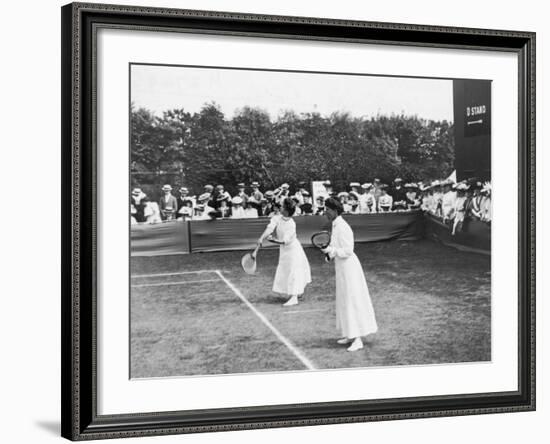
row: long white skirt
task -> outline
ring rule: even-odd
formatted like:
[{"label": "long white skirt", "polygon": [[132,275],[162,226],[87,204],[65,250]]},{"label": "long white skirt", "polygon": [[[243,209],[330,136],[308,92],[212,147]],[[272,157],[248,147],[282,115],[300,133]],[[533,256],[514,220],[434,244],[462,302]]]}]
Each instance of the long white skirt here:
[{"label": "long white skirt", "polygon": [[377,332],[378,328],[367,284],[360,261],[357,256],[354,254],[347,258],[335,258],[336,290],[336,327],[340,330],[342,337],[355,338]]},{"label": "long white skirt", "polygon": [[287,245],[281,245],[279,249],[279,260],[273,284],[273,291],[279,293],[290,295],[299,295],[303,293],[307,284],[311,282],[311,275],[310,266],[306,255],[299,241],[295,239],[294,241]]}]

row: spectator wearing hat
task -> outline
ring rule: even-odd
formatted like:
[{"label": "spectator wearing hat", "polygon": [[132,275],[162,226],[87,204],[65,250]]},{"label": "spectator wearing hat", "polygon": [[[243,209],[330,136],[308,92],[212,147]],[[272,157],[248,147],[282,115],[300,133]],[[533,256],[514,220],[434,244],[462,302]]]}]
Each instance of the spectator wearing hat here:
[{"label": "spectator wearing hat", "polygon": [[359,195],[358,202],[359,208],[358,206],[359,213],[364,214],[370,213],[367,203],[368,196],[368,192],[371,186],[371,184],[363,183],[360,187],[362,191]]},{"label": "spectator wearing hat", "polygon": [[439,217],[443,217],[442,204],[443,196],[444,194],[442,190],[442,186],[440,180],[436,180],[431,183],[431,185],[433,192],[434,207],[433,214]]},{"label": "spectator wearing hat", "polygon": [[[229,205],[228,205],[231,201],[231,196],[224,188],[223,184],[218,184],[215,189],[213,199],[214,201],[212,206],[216,209],[220,209],[223,205],[226,209]],[[225,202],[225,207],[224,205]]]},{"label": "spectator wearing hat", "polygon": [[483,197],[481,193],[481,189],[482,185],[481,182],[477,182],[472,186],[471,191],[471,196],[467,203],[466,214],[467,217],[471,217],[480,221],[481,217],[481,204]]},{"label": "spectator wearing hat", "polygon": [[350,213],[351,209],[351,205],[349,203],[349,193],[344,191],[343,191],[339,193],[338,194],[337,196],[343,208],[343,212],[346,214]]},{"label": "spectator wearing hat", "polygon": [[457,195],[455,190],[454,190],[451,182],[446,181],[443,185],[443,189],[444,193],[442,199],[442,206],[441,204],[442,211],[443,223],[454,218],[455,203]]},{"label": "spectator wearing hat", "polygon": [[131,204],[135,211],[132,215],[136,222],[140,223],[145,221],[144,209],[147,201],[147,197],[145,193],[144,194],[140,188],[134,188],[131,194]]},{"label": "spectator wearing hat", "polygon": [[182,186],[179,190],[178,207],[177,212],[177,216],[178,220],[186,220],[191,219],[194,213],[194,207],[196,203],[194,197],[189,196],[189,192],[187,187]]},{"label": "spectator wearing hat", "polygon": [[247,202],[249,198],[245,191],[246,188],[244,183],[238,183],[237,186],[237,190],[238,190],[236,195],[242,199],[243,203],[243,204]]},{"label": "spectator wearing hat", "polygon": [[407,208],[406,190],[402,185],[402,179],[398,177],[399,178],[395,178],[393,187],[389,193],[392,197],[393,201],[393,210],[406,210]]},{"label": "spectator wearing hat", "polygon": [[245,211],[243,206],[244,202],[241,196],[238,195],[232,198],[231,216],[230,217],[234,219],[241,219],[246,217]]},{"label": "spectator wearing hat", "polygon": [[375,193],[375,189],[372,183],[365,183],[360,186],[364,191],[364,193],[360,195],[359,202],[359,212],[363,214],[372,213],[377,213],[377,199]]},{"label": "spectator wearing hat", "polygon": [[193,218],[195,220],[207,220],[211,219],[210,214],[216,211],[210,204],[211,200],[211,193],[207,192],[201,194],[197,199],[197,204],[195,207],[195,214]]},{"label": "spectator wearing hat", "polygon": [[405,185],[406,193],[406,201],[407,209],[412,210],[416,210],[420,208],[421,202],[418,196],[418,185],[415,183],[409,183]]},{"label": "spectator wearing hat", "polygon": [[378,200],[378,212],[391,212],[393,207],[393,199],[391,195],[387,193],[387,185],[383,184],[382,183],[379,187],[380,191],[380,196]]},{"label": "spectator wearing hat", "polygon": [[456,185],[456,190],[457,195],[454,203],[454,209],[453,213],[454,215],[454,219],[452,231],[452,235],[454,236],[458,227],[462,225],[464,221],[466,212],[466,203],[467,199],[466,197],[466,193],[469,188],[468,184],[462,183]]},{"label": "spectator wearing hat", "polygon": [[288,184],[284,182],[281,186],[274,191],[274,196],[277,202],[281,204],[288,197],[290,197],[289,188],[290,188]]},{"label": "spectator wearing hat", "polygon": [[310,194],[306,189],[302,194],[303,198],[303,202],[300,206],[301,213],[304,215],[312,215],[313,213],[313,207]]},{"label": "spectator wearing hat", "polygon": [[324,215],[325,208],[324,204],[325,200],[325,198],[321,195],[316,198],[316,205],[314,214],[317,215]]},{"label": "spectator wearing hat", "polygon": [[248,202],[252,208],[255,208],[259,217],[261,214],[261,201],[264,196],[260,190],[260,186],[259,182],[255,181],[254,180],[251,184],[252,191],[249,197]]},{"label": "spectator wearing hat", "polygon": [[356,198],[358,202],[359,199],[361,186],[360,183],[356,182],[352,182],[348,185],[350,186],[350,190],[349,192],[350,196],[354,195]]},{"label": "spectator wearing hat", "polygon": [[[268,216],[272,213],[273,209],[273,205],[275,204],[274,192],[271,190],[267,190],[264,195],[264,196],[261,200],[260,204],[260,208],[261,214],[258,215],[260,216]],[[264,203],[265,200],[265,205]]]},{"label": "spectator wearing hat", "polygon": [[172,188],[169,184],[165,184],[162,188],[163,195],[160,200],[159,205],[160,213],[163,220],[174,220],[177,211],[178,205],[177,199],[171,194]]}]

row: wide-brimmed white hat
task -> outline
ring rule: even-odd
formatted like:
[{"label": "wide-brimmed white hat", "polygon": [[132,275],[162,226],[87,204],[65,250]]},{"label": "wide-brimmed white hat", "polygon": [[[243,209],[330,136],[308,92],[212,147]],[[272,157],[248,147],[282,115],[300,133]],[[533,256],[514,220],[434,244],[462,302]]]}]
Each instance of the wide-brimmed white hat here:
[{"label": "wide-brimmed white hat", "polygon": [[167,184],[162,187],[162,191],[172,191],[172,187],[168,184]]},{"label": "wide-brimmed white hat", "polygon": [[202,194],[196,199],[200,202],[206,201],[207,200],[211,197],[211,193],[209,193],[207,192]]},{"label": "wide-brimmed white hat", "polygon": [[361,185],[357,182],[352,182],[348,185],[351,187],[360,187]]},{"label": "wide-brimmed white hat", "polygon": [[259,183],[260,182],[254,181],[251,183],[252,188],[253,187],[258,187],[260,186]]},{"label": "wide-brimmed white hat", "polygon": [[338,198],[343,197],[349,197],[349,193],[348,193],[344,191],[343,191],[339,193],[338,194],[337,196]]},{"label": "wide-brimmed white hat", "polygon": [[182,187],[178,190],[181,192],[188,192],[188,188],[186,187]]},{"label": "wide-brimmed white hat", "polygon": [[281,186],[282,189],[288,189],[289,187],[290,186],[286,183],[283,183]]},{"label": "wide-brimmed white hat", "polygon": [[373,187],[372,183],[365,183],[361,185],[361,188],[364,189],[369,189]]},{"label": "wide-brimmed white hat", "polygon": [[212,185],[208,184],[207,183],[204,187],[204,189],[206,189],[213,190],[214,188]]},{"label": "wide-brimmed white hat", "polygon": [[236,196],[232,198],[232,203],[236,205],[242,204],[243,203],[243,199],[240,197],[238,196]]}]

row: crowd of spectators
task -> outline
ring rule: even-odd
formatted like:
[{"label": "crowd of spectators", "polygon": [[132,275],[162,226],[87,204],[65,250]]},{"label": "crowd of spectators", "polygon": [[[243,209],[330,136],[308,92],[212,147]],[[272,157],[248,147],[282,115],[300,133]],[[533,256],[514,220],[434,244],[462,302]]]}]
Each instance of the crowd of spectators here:
[{"label": "crowd of spectators", "polygon": [[241,219],[245,218],[270,217],[279,213],[282,201],[287,197],[291,197],[296,203],[296,216],[319,215],[324,214],[324,202],[329,197],[335,197],[340,200],[346,214],[361,214],[418,210],[422,210],[442,219],[444,223],[452,224],[453,235],[467,216],[489,223],[491,219],[491,187],[489,182],[482,183],[475,180],[468,180],[456,183],[451,180],[436,180],[430,183],[404,183],[400,178],[396,178],[391,186],[384,184],[377,178],[371,183],[351,182],[347,190],[335,192],[330,181],[325,181],[321,190],[317,190],[315,202],[305,183],[300,183],[293,194],[287,182],[275,189],[263,191],[259,182],[253,182],[247,187],[243,182],[237,185],[237,193],[232,197],[221,184],[215,186],[209,184],[205,185],[201,194],[191,195],[188,188],[181,187],[176,196],[172,194],[173,190],[169,184],[162,186],[162,195],[158,203],[150,200],[140,188],[133,189],[131,197],[131,223],[156,223],[172,220],[203,220],[223,218]]}]

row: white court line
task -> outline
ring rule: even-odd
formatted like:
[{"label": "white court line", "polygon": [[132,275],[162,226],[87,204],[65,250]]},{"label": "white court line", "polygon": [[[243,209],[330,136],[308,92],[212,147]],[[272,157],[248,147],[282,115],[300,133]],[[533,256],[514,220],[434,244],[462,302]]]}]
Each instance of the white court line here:
[{"label": "white court line", "polygon": [[327,311],[324,309],[312,309],[308,310],[301,310],[289,311],[285,311],[282,313],[289,314],[294,314],[305,313],[318,312],[322,312]]},{"label": "white court line", "polygon": [[191,271],[177,272],[166,273],[150,274],[136,275],[132,275],[131,278],[140,278],[153,277],[170,276],[183,275],[188,274],[209,273],[216,273],[216,270],[199,270],[195,271]]},{"label": "white court line", "polygon": [[203,280],[197,280],[185,281],[160,283],[138,284],[134,284],[130,286],[134,288],[137,287],[153,287],[160,286],[179,285],[195,283],[210,282],[217,282],[220,280],[218,279],[207,279]]},{"label": "white court line", "polygon": [[219,276],[238,297],[257,315],[260,319],[277,337],[304,365],[309,370],[315,370],[316,368],[310,360],[289,340],[278,331],[264,315],[251,304],[245,296],[241,293],[239,289],[232,284],[229,280],[224,277],[220,270],[216,270],[216,272]]}]

